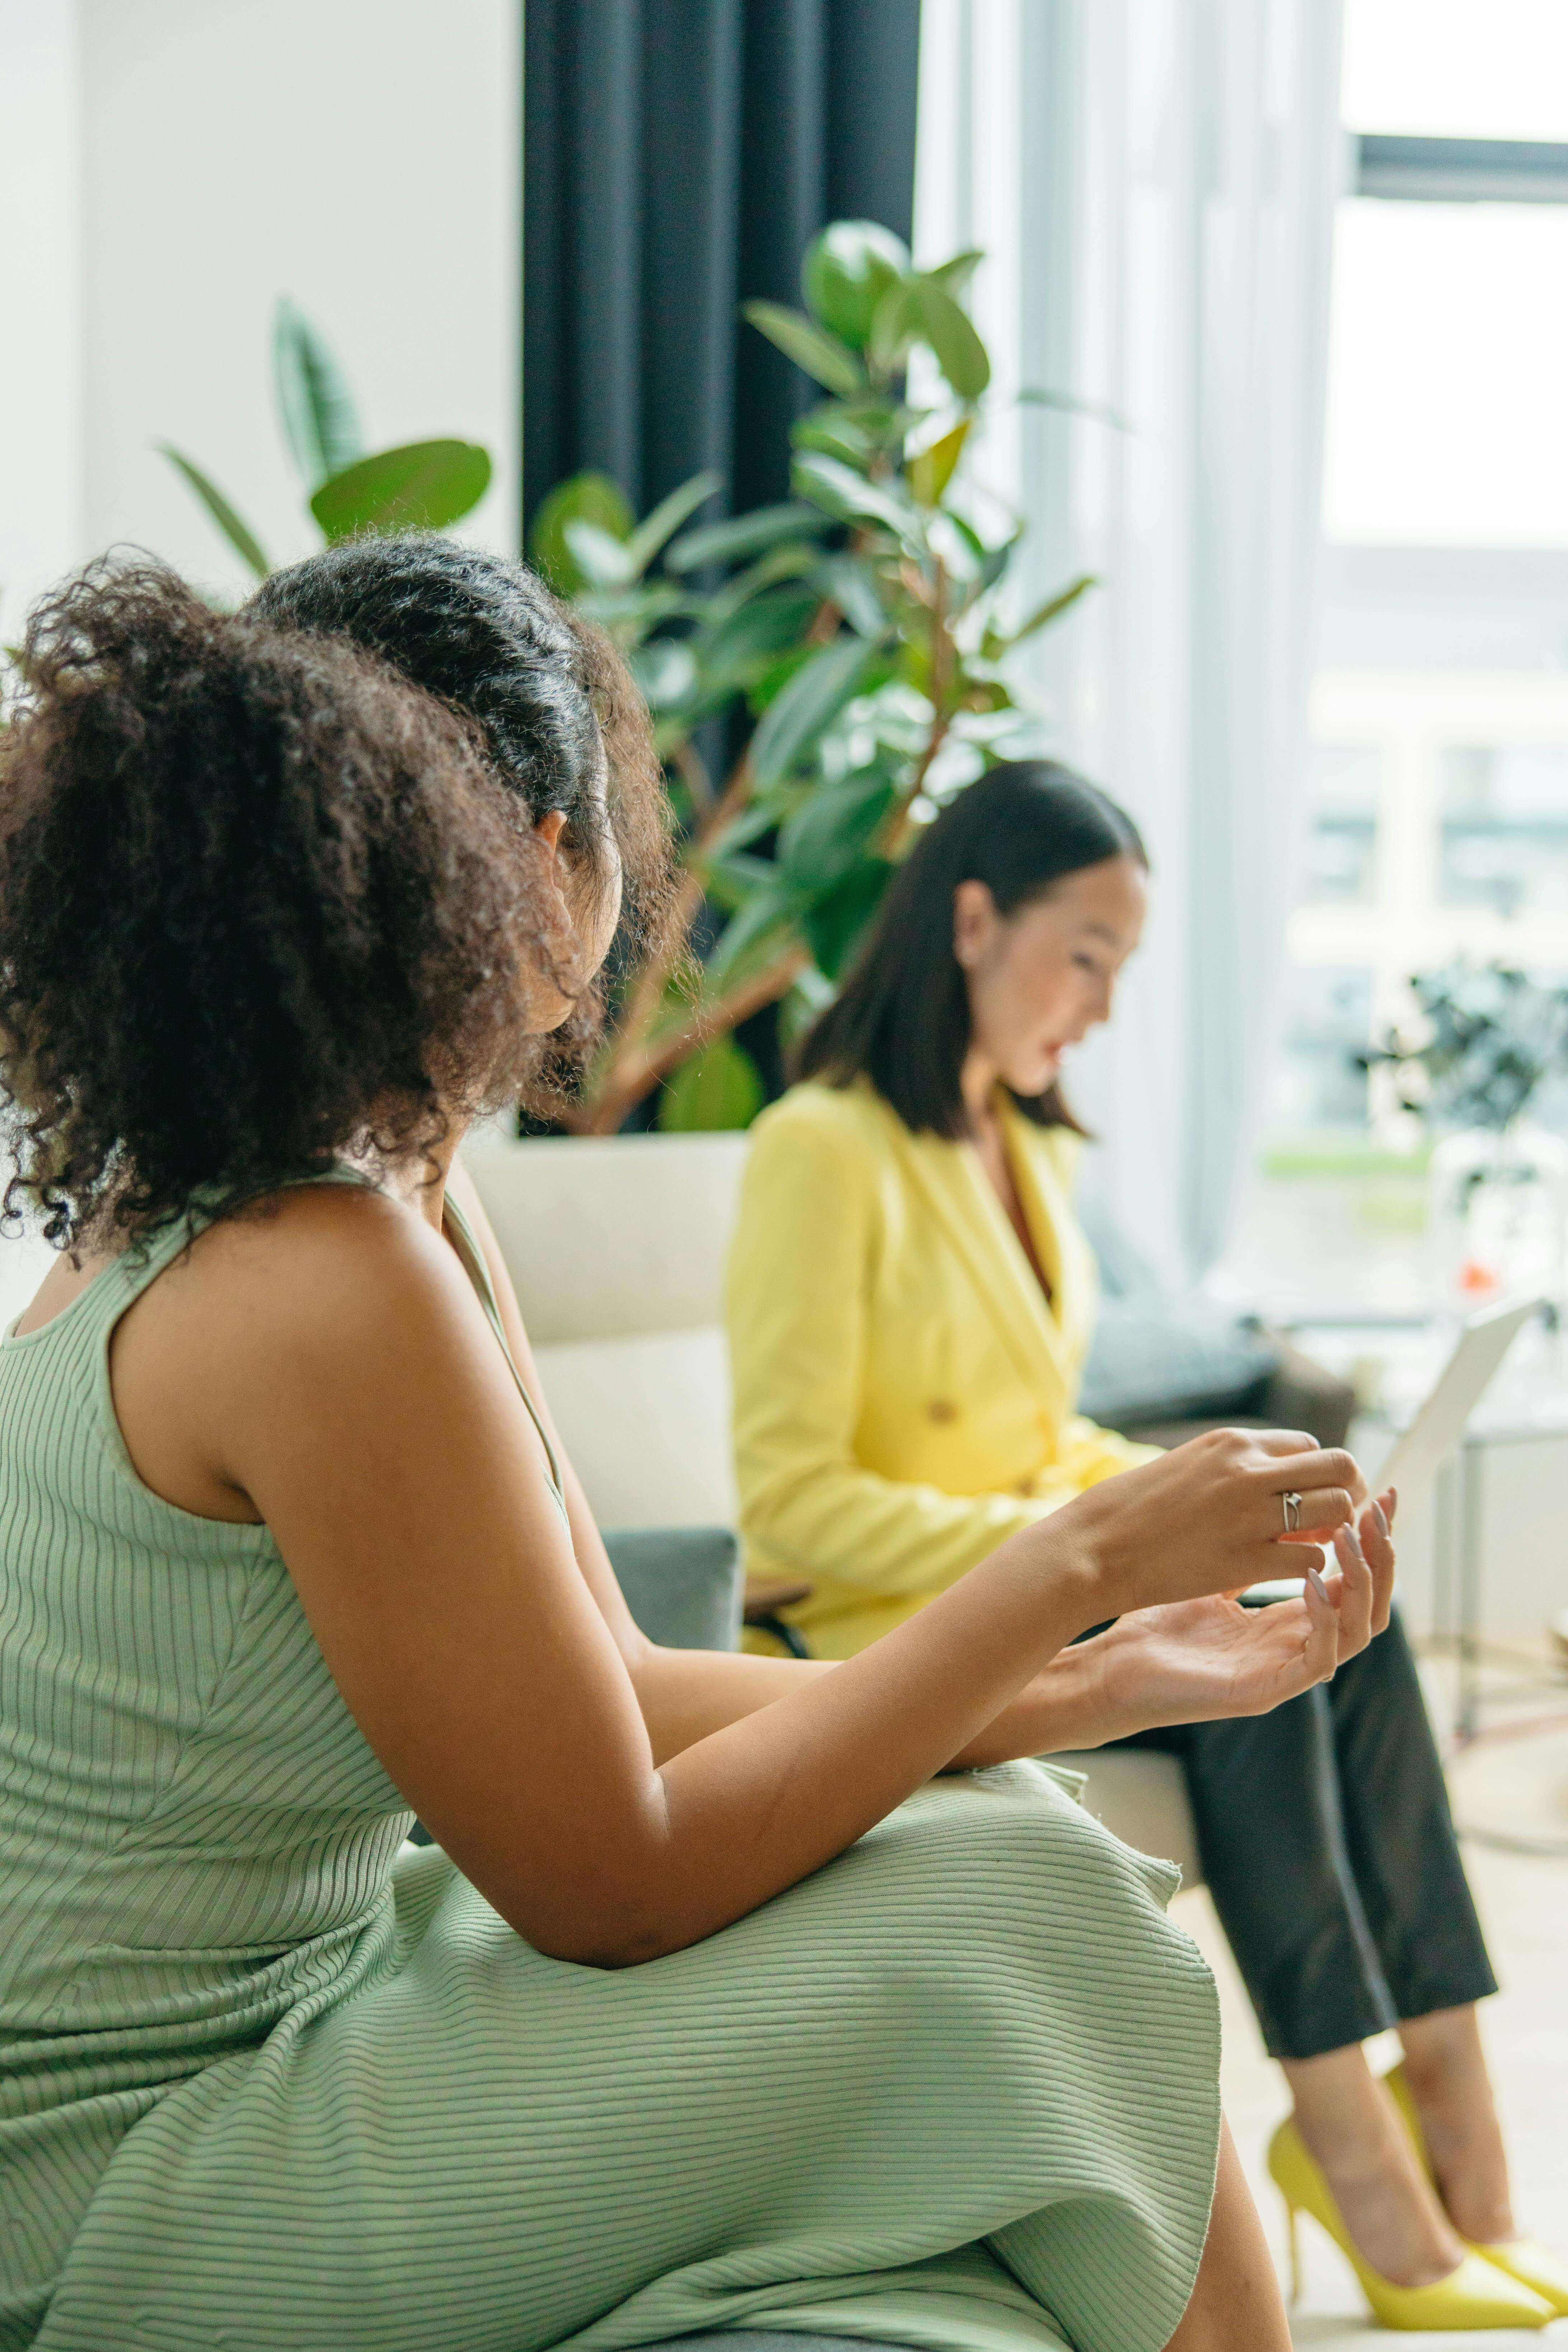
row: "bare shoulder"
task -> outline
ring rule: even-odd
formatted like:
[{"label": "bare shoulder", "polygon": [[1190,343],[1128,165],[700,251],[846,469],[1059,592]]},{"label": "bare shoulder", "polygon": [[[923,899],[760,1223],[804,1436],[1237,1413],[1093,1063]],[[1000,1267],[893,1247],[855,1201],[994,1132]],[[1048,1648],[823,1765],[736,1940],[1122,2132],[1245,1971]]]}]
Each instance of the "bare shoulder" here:
[{"label": "bare shoulder", "polygon": [[254,1517],[259,1499],[252,1473],[264,1459],[296,1459],[329,1429],[349,1443],[352,1432],[400,1433],[399,1444],[416,1451],[435,1394],[493,1387],[497,1375],[487,1328],[462,1268],[433,1226],[408,1206],[363,1187],[331,1184],[290,1188],[215,1223],[136,1299],[117,1328],[110,1367],[115,1409],[125,1444],[142,1481],[167,1500],[205,1516]]},{"label": "bare shoulder", "polygon": [[331,1360],[344,1354],[363,1358],[394,1328],[406,1340],[419,1329],[433,1333],[471,1302],[466,1276],[434,1227],[409,1206],[366,1186],[334,1183],[290,1187],[215,1222],[137,1302],[121,1327],[125,1337],[183,1333],[187,1342],[205,1334],[235,1367],[260,1357]]}]

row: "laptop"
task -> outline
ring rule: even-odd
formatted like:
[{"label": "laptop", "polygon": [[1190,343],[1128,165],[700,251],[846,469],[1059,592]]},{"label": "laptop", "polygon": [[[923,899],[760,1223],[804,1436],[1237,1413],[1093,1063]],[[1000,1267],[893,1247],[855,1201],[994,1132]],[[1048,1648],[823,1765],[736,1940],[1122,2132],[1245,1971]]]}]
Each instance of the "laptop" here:
[{"label": "laptop", "polygon": [[[1479,1309],[1465,1319],[1449,1360],[1406,1430],[1401,1434],[1377,1475],[1376,1492],[1393,1486],[1398,1490],[1402,1512],[1428,1497],[1444,1465],[1461,1442],[1469,1419],[1521,1329],[1536,1312],[1542,1301],[1534,1297]],[[1285,1577],[1254,1585],[1242,1597],[1248,1607],[1299,1596],[1303,1580]]]}]

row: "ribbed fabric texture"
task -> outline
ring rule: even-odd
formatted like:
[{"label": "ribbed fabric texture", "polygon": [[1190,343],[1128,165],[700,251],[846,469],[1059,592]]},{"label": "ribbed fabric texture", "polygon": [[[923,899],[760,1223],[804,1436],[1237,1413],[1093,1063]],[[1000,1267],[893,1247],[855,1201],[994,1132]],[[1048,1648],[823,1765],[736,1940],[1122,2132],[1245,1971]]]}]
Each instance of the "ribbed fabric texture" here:
[{"label": "ribbed fabric texture", "polygon": [[593,2352],[731,2324],[890,2338],[952,2352],[1156,2352],[1184,2307],[1206,2226],[1217,2136],[1218,2016],[1207,1970],[1163,1913],[1175,1874],[1121,1847],[1037,1767],[1014,1767],[929,1788],[817,1875],[691,1950],[616,1974],[544,1959],[513,1934],[437,1849],[398,1852],[411,1816],[340,1699],[268,1531],[196,1519],[152,1496],[131,1467],[111,1412],[107,1349],[115,1321],[184,1244],[183,1233],[111,1266],[45,1329],[0,1347],[0,2352],[531,2352],[567,2340]]}]

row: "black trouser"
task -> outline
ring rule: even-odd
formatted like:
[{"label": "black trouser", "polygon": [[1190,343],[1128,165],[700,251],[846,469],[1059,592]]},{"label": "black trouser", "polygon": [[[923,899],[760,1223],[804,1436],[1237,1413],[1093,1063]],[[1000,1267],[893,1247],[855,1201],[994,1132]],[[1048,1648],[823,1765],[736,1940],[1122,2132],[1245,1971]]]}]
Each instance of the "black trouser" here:
[{"label": "black trouser", "polygon": [[1441,1768],[1424,1706],[1414,1659],[1396,1613],[1386,1631],[1322,1685],[1260,1717],[1153,1729],[1117,1744],[1158,1748],[1182,1759],[1206,1881],[1273,2057],[1301,2060],[1365,2039],[1402,2020],[1474,2001],[1497,1989],[1457,1845]]}]

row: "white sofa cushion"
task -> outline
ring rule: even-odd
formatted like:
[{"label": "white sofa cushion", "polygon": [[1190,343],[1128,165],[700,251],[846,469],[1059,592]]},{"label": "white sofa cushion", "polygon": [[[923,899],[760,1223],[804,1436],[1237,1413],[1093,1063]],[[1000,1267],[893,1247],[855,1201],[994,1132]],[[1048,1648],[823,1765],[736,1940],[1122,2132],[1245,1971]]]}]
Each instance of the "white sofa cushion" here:
[{"label": "white sofa cushion", "polygon": [[749,1138],[731,1133],[519,1140],[493,1126],[468,1137],[462,1150],[516,1286],[526,1328],[534,1345],[689,1328],[721,1323],[723,1271]]},{"label": "white sofa cushion", "polygon": [[544,1345],[535,1350],[543,1389],[568,1456],[581,1479],[595,1520],[602,1528],[736,1526],[738,1516],[730,1441],[731,1398],[727,1343],[722,1328],[709,1328]]},{"label": "white sofa cushion", "polygon": [[1062,1754],[1048,1760],[1088,1776],[1083,1805],[1118,1836],[1141,1852],[1177,1862],[1182,1870],[1184,1887],[1202,1885],[1203,1874],[1183,1767],[1177,1758],[1152,1750],[1111,1748]]}]

